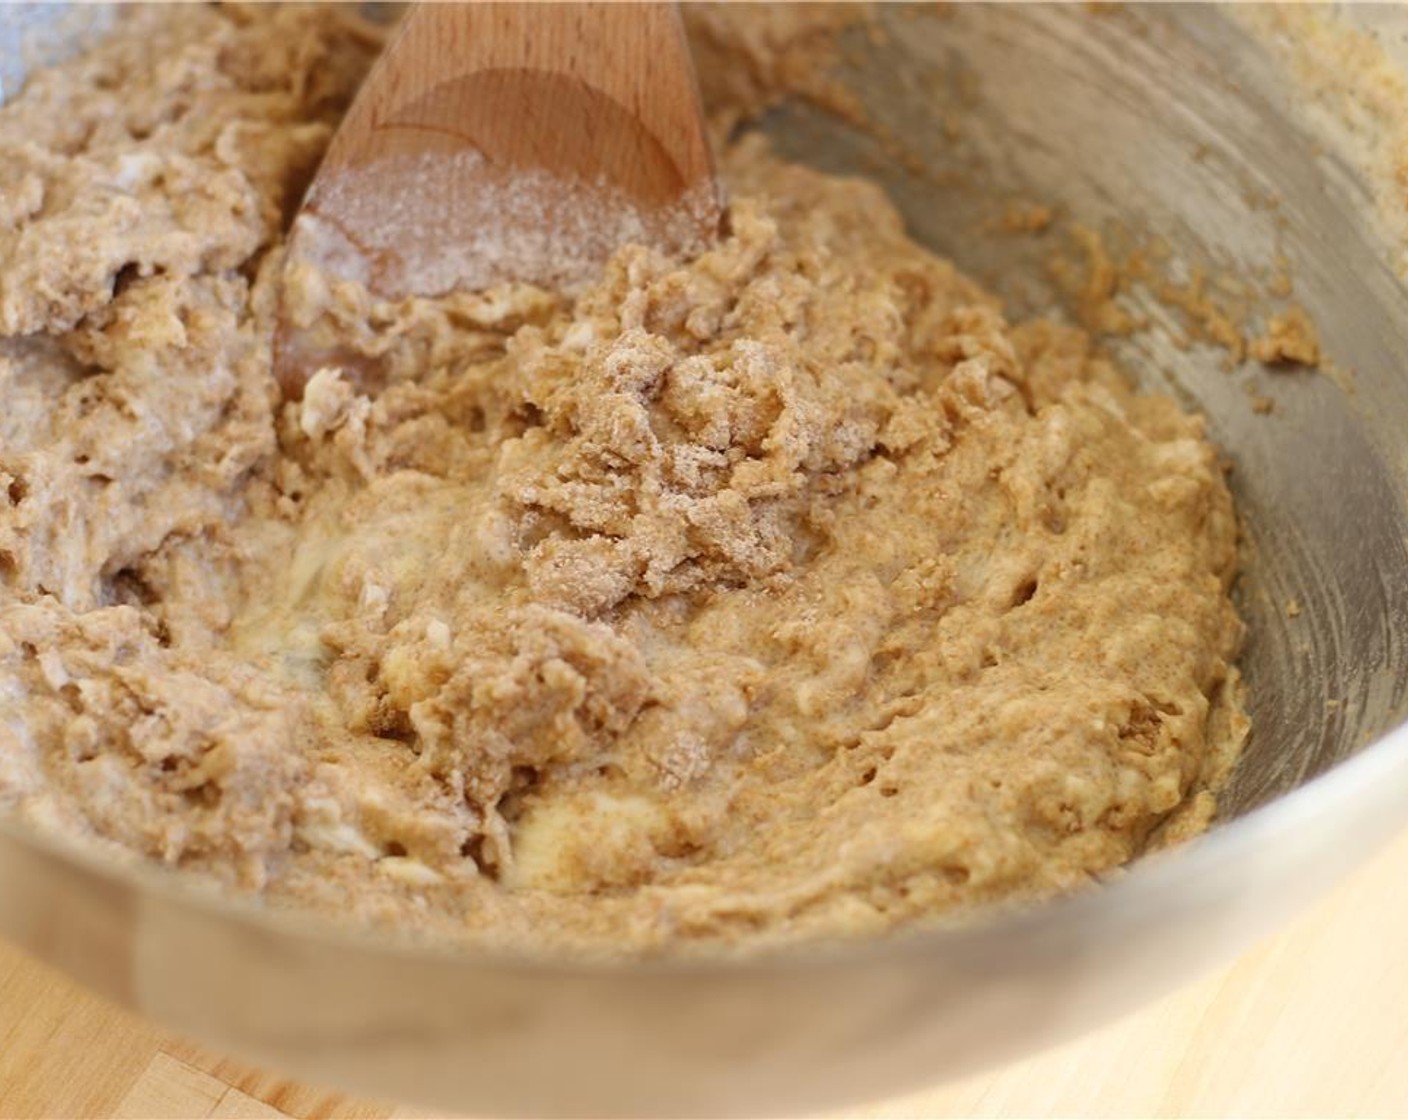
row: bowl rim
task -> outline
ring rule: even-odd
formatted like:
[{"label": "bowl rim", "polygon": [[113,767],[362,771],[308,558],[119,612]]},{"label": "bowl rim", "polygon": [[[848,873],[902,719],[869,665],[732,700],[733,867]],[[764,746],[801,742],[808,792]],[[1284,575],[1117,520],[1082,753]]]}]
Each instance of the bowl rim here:
[{"label": "bowl rim", "polygon": [[[1167,910],[1170,899],[1184,899],[1225,878],[1220,869],[1245,864],[1252,852],[1279,850],[1292,835],[1318,849],[1335,842],[1345,864],[1358,864],[1408,823],[1408,723],[1408,718],[1349,757],[1271,800],[1174,846],[1135,857],[1091,889],[1036,901],[998,902],[975,911],[973,920],[953,925],[914,925],[876,936],[772,943],[738,951],[661,952],[649,955],[478,945],[329,920],[311,909],[264,903],[257,894],[228,890],[215,881],[139,858],[112,860],[90,843],[41,831],[9,814],[0,814],[0,880],[3,876],[4,844],[13,844],[174,908],[201,912],[263,935],[334,946],[346,952],[424,964],[477,967],[561,977],[598,978],[609,975],[727,975],[781,967],[824,971],[917,957],[928,958],[978,942],[1039,938],[1054,925],[1090,925],[1137,907]],[[1350,816],[1365,825],[1349,835],[1337,825]],[[44,957],[46,947],[31,937],[21,945]],[[1331,884],[1324,882],[1303,903]]]}]

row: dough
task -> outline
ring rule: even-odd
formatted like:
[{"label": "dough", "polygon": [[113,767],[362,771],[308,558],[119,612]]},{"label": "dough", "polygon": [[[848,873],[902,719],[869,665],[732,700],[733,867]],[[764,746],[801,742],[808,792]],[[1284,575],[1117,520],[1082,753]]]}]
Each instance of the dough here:
[{"label": "dough", "polygon": [[114,37],[80,60],[37,75],[0,122],[0,805],[42,829],[286,904],[422,936],[508,946],[643,952],[865,935],[1079,888],[1157,842],[1202,828],[1246,731],[1233,661],[1242,629],[1226,594],[1236,566],[1234,508],[1200,421],[1163,397],[1137,396],[1080,331],[1047,321],[1008,324],[993,297],[909,239],[879,188],[778,162],[755,137],[722,153],[733,200],[727,239],[692,262],[627,246],[577,299],[522,286],[391,304],[301,270],[287,278],[298,317],[335,337],[343,355],[286,402],[271,374],[272,313],[283,269],[281,230],[380,37],[340,8],[129,10]]}]

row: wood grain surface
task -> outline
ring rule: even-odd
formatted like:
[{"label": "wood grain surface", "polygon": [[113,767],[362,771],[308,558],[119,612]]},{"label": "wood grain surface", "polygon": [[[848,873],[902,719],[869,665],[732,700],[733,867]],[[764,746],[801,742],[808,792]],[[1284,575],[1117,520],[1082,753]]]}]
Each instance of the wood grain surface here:
[{"label": "wood grain surface", "polygon": [[[1150,1116],[1408,1117],[1408,837],[1406,833],[1317,907],[1234,963],[1116,1024],[1025,1061],[916,1094],[836,1114],[874,1120],[922,1117]],[[205,1052],[115,1008],[9,948],[0,946],[0,1118],[318,1117],[379,1118],[428,1117],[430,1112],[360,1100],[297,1084]]]},{"label": "wood grain surface", "polygon": [[[550,285],[591,275],[624,240],[644,240],[669,252],[706,245],[718,232],[722,204],[683,21],[673,4],[418,4],[400,24],[365,80],[330,145],[303,206],[340,231],[335,254],[314,250],[315,239],[292,238],[290,252],[308,256],[336,274],[347,243],[357,248],[371,290],[389,298],[479,289],[508,278]],[[553,186],[528,176],[544,174]]]}]

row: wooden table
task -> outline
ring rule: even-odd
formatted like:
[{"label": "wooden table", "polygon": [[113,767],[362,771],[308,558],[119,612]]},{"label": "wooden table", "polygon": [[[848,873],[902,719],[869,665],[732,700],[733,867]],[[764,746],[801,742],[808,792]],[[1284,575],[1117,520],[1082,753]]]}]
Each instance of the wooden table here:
[{"label": "wooden table", "polygon": [[[1225,970],[1205,978],[1119,1023],[1029,1060],[910,1096],[854,1109],[843,1115],[859,1118],[1097,1116],[1408,1116],[1408,838],[1406,834],[1311,912]],[[0,947],[0,1117],[424,1117],[427,1112],[372,1103],[306,1087],[211,1055],[113,1007],[6,947]]]}]

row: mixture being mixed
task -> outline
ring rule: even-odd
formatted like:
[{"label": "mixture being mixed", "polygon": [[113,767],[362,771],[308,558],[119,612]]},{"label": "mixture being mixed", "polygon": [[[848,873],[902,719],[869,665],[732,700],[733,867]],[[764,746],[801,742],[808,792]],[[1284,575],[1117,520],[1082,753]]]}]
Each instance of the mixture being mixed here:
[{"label": "mixture being mixed", "polygon": [[878,187],[783,163],[748,137],[720,154],[732,201],[728,236],[693,261],[628,246],[575,298],[522,286],[389,304],[298,270],[287,276],[292,304],[335,329],[352,361],[316,372],[299,400],[285,400],[270,369],[273,312],[284,278],[282,232],[381,35],[336,8],[134,10],[96,51],[36,75],[0,116],[0,807],[44,830],[334,916],[480,943],[644,950],[867,934],[1075,888],[1156,844],[1201,829],[1247,730],[1234,666],[1241,628],[1228,597],[1237,537],[1232,503],[1201,421],[1162,397],[1136,395],[1080,331],[1046,321],[1007,324],[995,298],[913,242]]}]

